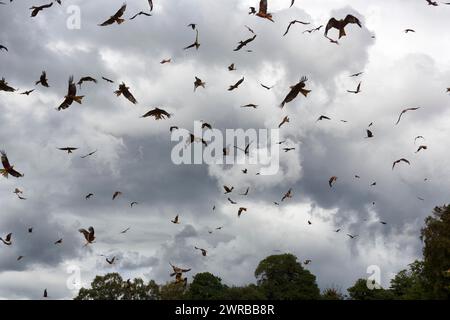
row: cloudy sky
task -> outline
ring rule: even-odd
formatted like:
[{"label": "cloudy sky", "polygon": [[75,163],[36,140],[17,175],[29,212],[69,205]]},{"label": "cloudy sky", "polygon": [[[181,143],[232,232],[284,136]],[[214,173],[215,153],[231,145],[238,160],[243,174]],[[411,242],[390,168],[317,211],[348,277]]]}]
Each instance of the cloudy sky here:
[{"label": "cloudy sky", "polygon": [[[258,0],[156,0],[152,17],[128,18],[149,6],[145,0],[127,1],[126,23],[101,28],[97,26],[121,7],[122,0],[95,1],[65,0],[31,18],[28,7],[45,2],[26,0],[0,6],[0,43],[10,50],[0,52],[1,76],[21,91],[36,88],[30,96],[0,92],[0,148],[7,151],[10,162],[26,176],[0,180],[0,236],[13,232],[13,245],[0,247],[0,299],[40,299],[45,287],[54,299],[71,298],[78,292],[70,285],[79,274],[82,285],[87,286],[95,275],[118,271],[126,278],[141,277],[163,283],[171,280],[169,263],[193,268],[190,276],[207,270],[222,278],[224,283],[240,285],[255,282],[253,273],[260,259],[279,252],[291,252],[301,260],[312,259],[307,268],[316,275],[319,287],[337,286],[344,291],[372,265],[380,266],[382,285],[387,286],[392,275],[421,256],[420,227],[434,206],[449,202],[450,178],[447,148],[450,95],[444,91],[450,84],[449,39],[440,31],[449,26],[450,6],[429,7],[424,0],[298,0],[291,9],[289,0],[268,1],[275,23],[248,14],[248,6],[257,6]],[[280,154],[280,171],[274,176],[256,175],[258,167],[248,166],[248,175],[241,172],[244,166],[178,165],[172,164],[170,125],[192,130],[195,121],[203,120],[220,129],[276,128],[286,114],[291,119],[279,133],[295,151]],[[325,24],[330,17],[342,18],[351,13],[361,20],[363,28],[351,24],[337,46],[323,37],[323,30],[309,34],[302,31]],[[100,81],[82,85],[83,103],[60,112],[55,110],[65,97],[68,77],[90,76]],[[307,98],[300,96],[281,110],[278,106],[290,89],[303,76],[308,76],[307,88],[313,90]],[[160,105],[174,116],[161,122],[139,116]],[[139,102],[135,105],[113,93],[123,80]],[[86,248],[78,229],[92,226],[96,229],[96,243]],[[73,8],[81,9],[80,29],[66,28]],[[199,50],[181,50],[195,40],[195,32],[186,25],[196,22],[201,45]],[[245,24],[254,30],[258,37],[242,51],[233,51],[239,41],[252,37]],[[47,72],[50,88],[34,85],[43,69]],[[290,20],[296,19],[312,23],[307,26],[295,24],[286,36],[282,36]],[[230,197],[239,204],[230,204],[222,188],[224,184],[236,187]],[[206,88],[192,92],[195,75],[206,81]],[[421,109],[405,114],[399,125],[394,125],[401,110],[410,106]],[[274,205],[290,187],[294,195],[279,206]],[[226,89],[244,75],[246,81],[232,93]],[[67,145],[81,148],[71,155],[56,149]],[[411,165],[401,164],[392,171],[394,159],[409,158]],[[109,266],[101,255],[117,256],[117,264]],[[365,139],[365,130],[372,121],[373,139]],[[19,200],[12,192],[18,186],[27,200]],[[195,245],[209,250],[206,258],[193,249]],[[258,109],[240,109],[240,105],[257,103]],[[362,92],[356,95],[346,92],[355,89],[360,80]],[[327,185],[330,176],[339,177],[332,189]],[[79,157],[98,148],[98,153],[83,160]],[[236,209],[247,206],[248,211],[238,218]],[[119,189],[124,194],[112,202],[112,194]],[[175,225],[169,221],[179,213],[181,224]],[[327,115],[332,120],[315,122],[320,115]],[[237,71],[228,72],[227,65],[235,63]],[[428,149],[415,153],[420,144],[428,145]],[[114,85],[101,80],[102,76],[115,80]],[[426,140],[414,143],[414,138],[421,134]],[[275,85],[269,92],[259,84]],[[165,58],[172,58],[171,64],[159,64]],[[358,79],[348,75],[365,71]],[[416,29],[416,33],[403,33],[406,28]],[[250,187],[248,197],[238,195]],[[58,246],[52,243],[62,237],[64,242]],[[353,241],[346,233],[360,235]],[[84,198],[87,193],[95,194],[89,201]],[[140,203],[130,209],[132,200]],[[126,234],[119,233],[130,226]]]}]

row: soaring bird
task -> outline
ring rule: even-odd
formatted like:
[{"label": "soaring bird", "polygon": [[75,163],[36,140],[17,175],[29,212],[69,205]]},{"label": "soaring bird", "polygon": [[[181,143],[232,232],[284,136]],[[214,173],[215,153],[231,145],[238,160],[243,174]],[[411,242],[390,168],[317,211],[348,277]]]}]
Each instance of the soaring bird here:
[{"label": "soaring bird", "polygon": [[192,269],[188,268],[190,269],[185,269],[177,267],[169,262],[169,263],[171,266],[173,270],[173,273],[170,274],[171,277],[175,276],[177,274],[181,274],[187,272],[188,272]]},{"label": "soaring bird", "polygon": [[12,235],[12,233],[10,233],[6,235],[5,239],[4,240],[1,236],[0,238],[0,242],[1,241],[6,245],[10,246],[12,243],[12,239],[11,241]]},{"label": "soaring bird", "polygon": [[310,33],[310,34],[314,32],[319,31],[323,26],[324,25],[319,25],[321,26],[311,29],[309,29],[302,32],[305,33]]},{"label": "soaring bird", "polygon": [[260,0],[259,6],[259,10],[256,14],[256,16],[269,20],[273,22],[275,21],[272,19],[272,14],[267,12],[268,6],[267,0]]},{"label": "soaring bird", "polygon": [[368,135],[364,138],[373,138],[374,136],[372,131],[368,129],[366,129],[366,134]]},{"label": "soaring bird", "polygon": [[70,76],[68,83],[68,92],[64,100],[57,109],[59,111],[69,108],[74,101],[80,104],[82,103],[82,100],[84,96],[76,96],[77,90],[76,86],[73,80],[73,76]]},{"label": "soaring bird", "polygon": [[356,239],[354,238],[358,237],[358,235],[354,235],[348,234],[346,235],[352,239]]},{"label": "soaring bird", "polygon": [[143,118],[148,117],[154,117],[156,121],[157,120],[165,119],[166,117],[169,118],[172,116],[169,113],[162,109],[157,108],[153,108],[155,109],[149,111],[141,117]]},{"label": "soaring bird", "polygon": [[94,194],[92,193],[90,193],[86,195],[85,198],[87,200],[91,198]]},{"label": "soaring bird", "polygon": [[270,90],[275,86],[268,86],[261,83],[259,84],[264,88],[268,90]]},{"label": "soaring bird", "polygon": [[283,148],[283,151],[288,152],[296,149],[292,147],[290,148]]},{"label": "soaring bird", "polygon": [[194,134],[190,133],[186,141],[186,145],[193,144],[191,143],[197,142],[201,142],[205,147],[209,144],[202,138],[196,137]]},{"label": "soaring bird", "polygon": [[50,3],[45,5],[37,6],[33,6],[30,8],[28,9],[32,10],[31,15],[31,17],[33,17],[37,16],[38,13],[44,9],[49,8],[53,5],[53,2]]},{"label": "soaring bird", "polygon": [[278,129],[279,128],[286,123],[288,123],[290,120],[288,116],[285,116],[282,120],[280,124],[278,125]]},{"label": "soaring bird", "polygon": [[425,140],[425,138],[423,136],[419,135],[420,136],[416,136],[414,140],[414,145],[416,142],[416,140],[421,139]]},{"label": "soaring bird", "polygon": [[79,80],[77,84],[81,87],[82,83],[85,82],[92,82],[97,83],[97,80],[95,78],[88,76],[84,76],[86,77],[83,77]]},{"label": "soaring bird", "polygon": [[91,225],[88,229],[88,231],[84,229],[79,229],[78,231],[83,234],[84,238],[85,238],[86,242],[85,246],[93,243],[95,239],[94,229]]},{"label": "soaring bird", "polygon": [[102,76],[102,79],[106,81],[106,82],[113,83],[114,83],[114,81],[105,77]]},{"label": "soaring bird", "polygon": [[205,88],[206,82],[202,81],[201,79],[196,76],[195,75],[194,88],[194,93],[198,87],[202,87]]},{"label": "soaring bird", "polygon": [[183,48],[183,50],[188,50],[186,49],[194,48],[195,46],[196,50],[198,50],[200,46],[199,39],[199,33],[197,28],[196,31],[196,36],[195,41],[194,43]]},{"label": "soaring bird", "polygon": [[27,95],[27,96],[31,94],[31,93],[35,91],[35,89],[30,90],[26,91],[25,91],[19,94],[23,95]]},{"label": "soaring bird", "polygon": [[120,232],[122,234],[123,234],[127,233],[130,229],[130,227],[129,227],[125,229]]},{"label": "soaring bird", "polygon": [[227,194],[232,192],[234,188],[233,185],[231,188],[225,185],[223,187],[225,191],[224,195],[225,194]]},{"label": "soaring bird", "polygon": [[356,90],[354,91],[351,90],[347,90],[347,92],[357,94],[361,92],[360,88],[361,86],[361,82],[359,82],[359,83]]},{"label": "soaring bird", "polygon": [[0,45],[0,51],[3,50],[8,51],[7,47],[3,45]]},{"label": "soaring bird", "polygon": [[256,14],[256,8],[254,7],[249,7],[249,11],[250,10],[248,14],[251,15],[252,14]]},{"label": "soaring bird", "polygon": [[68,154],[74,153],[72,152],[76,150],[79,148],[73,147],[61,147],[63,148],[58,148],[58,150],[65,151],[67,151]]},{"label": "soaring bird", "polygon": [[362,27],[360,20],[352,15],[347,15],[344,19],[338,20],[334,18],[331,18],[328,22],[325,28],[325,32],[324,36],[328,38],[328,33],[330,29],[335,28],[339,30],[339,39],[344,36],[346,36],[345,27],[349,24],[357,24],[361,29]]},{"label": "soaring bird", "polygon": [[406,164],[410,165],[410,163],[407,159],[403,158],[400,159],[395,161],[394,160],[392,167],[392,171],[396,165],[397,164],[401,162],[408,163]]},{"label": "soaring bird", "polygon": [[304,261],[304,264],[307,265],[313,261],[309,259],[308,259]]},{"label": "soaring bird", "polygon": [[231,91],[238,88],[240,84],[242,84],[244,81],[244,77],[241,78],[241,79],[237,81],[234,85],[230,85],[228,91]]},{"label": "soaring bird", "polygon": [[290,8],[294,5],[295,1],[296,0],[291,0],[291,3],[289,8]]},{"label": "soaring bird", "polygon": [[305,83],[309,80],[305,77],[302,77],[298,83],[293,86],[290,87],[290,91],[281,104],[281,108],[283,108],[285,104],[290,102],[295,99],[298,95],[300,93],[301,93],[306,97],[311,90],[304,89],[306,84]]},{"label": "soaring bird", "polygon": [[415,33],[416,31],[413,29],[407,28],[409,29],[405,29],[404,32],[407,33],[411,32]]},{"label": "soaring bird", "polygon": [[8,82],[4,79],[6,78],[2,78],[0,81],[0,91],[13,92],[17,90],[8,85]]},{"label": "soaring bird", "polygon": [[438,6],[438,3],[434,1],[430,0],[427,0],[425,1],[429,4],[427,5]]},{"label": "soaring bird", "polygon": [[107,20],[100,24],[99,26],[104,26],[111,25],[115,23],[120,24],[124,22],[126,20],[120,17],[124,16],[123,15],[126,9],[127,5],[124,3],[120,9],[112,16]]},{"label": "soaring bird", "polygon": [[118,191],[115,191],[113,195],[112,200],[115,200],[118,196],[122,195],[122,192]]},{"label": "soaring bird", "polygon": [[336,182],[338,178],[336,176],[332,176],[329,180],[329,186],[332,187],[334,182]]},{"label": "soaring bird", "polygon": [[195,246],[194,248],[197,250],[200,250],[201,251],[203,256],[206,256],[207,254],[207,250],[203,249],[204,248],[199,248]]},{"label": "soaring bird", "polygon": [[137,16],[144,15],[149,17],[152,16],[152,15],[143,11],[141,11],[137,13],[130,18],[130,20],[132,20],[136,18]]},{"label": "soaring bird", "polygon": [[3,169],[0,169],[0,174],[7,178],[8,178],[8,175],[10,175],[17,178],[21,177],[25,176],[24,175],[14,169],[14,166],[10,165],[7,155],[5,151],[0,151],[1,156],[1,160],[3,167]]},{"label": "soaring bird", "polygon": [[12,192],[15,193],[16,195],[19,194],[23,194],[23,190],[22,192],[19,188],[14,188],[16,189]]},{"label": "soaring bird", "polygon": [[179,224],[180,223],[179,220],[179,215],[175,215],[177,216],[172,220],[170,221],[175,224]]},{"label": "soaring bird", "polygon": [[164,59],[159,63],[162,64],[171,63],[171,59],[170,58],[168,59]]},{"label": "soaring bird", "polygon": [[130,91],[129,90],[129,89],[123,81],[122,84],[119,85],[119,89],[115,91],[116,96],[120,96],[121,94],[132,103],[136,105],[137,101]]},{"label": "soaring bird", "polygon": [[130,207],[132,208],[133,206],[138,204],[138,202],[134,201],[130,203]]},{"label": "soaring bird", "polygon": [[282,35],[284,36],[289,32],[290,28],[293,24],[299,23],[305,25],[307,25],[311,24],[309,22],[305,22],[298,20],[292,20],[294,21],[290,21],[288,26],[284,34]]},{"label": "soaring bird", "polygon": [[322,115],[320,116],[319,117],[316,121],[316,122],[319,121],[326,119],[327,120],[332,120],[327,116]]},{"label": "soaring bird", "polygon": [[415,153],[417,153],[421,150],[426,150],[429,148],[425,145],[423,145],[419,146],[419,147]]},{"label": "soaring bird", "polygon": [[240,207],[238,210],[238,217],[240,217],[242,213],[243,212],[247,212],[247,208],[243,207]]},{"label": "soaring bird", "polygon": [[249,104],[241,106],[243,108],[252,108],[256,109],[258,106],[259,105],[253,104]]},{"label": "soaring bird", "polygon": [[108,259],[110,258],[106,257],[106,262],[111,265],[114,264],[115,260],[116,262],[116,257],[115,256],[111,258],[113,259]]},{"label": "soaring bird", "polygon": [[248,186],[245,192],[240,194],[242,196],[247,196],[249,192],[249,188],[250,189]]},{"label": "soaring bird", "polygon": [[248,143],[247,144],[245,148],[246,149],[243,149],[237,146],[234,146],[235,149],[238,149],[244,152],[245,155],[248,155],[249,153],[249,151],[250,145],[254,142],[252,141]]},{"label": "soaring bird", "polygon": [[407,108],[401,111],[401,112],[396,123],[396,125],[399,123],[402,117],[402,115],[409,111],[414,111],[420,109],[420,107],[414,107],[412,108]]},{"label": "soaring bird", "polygon": [[227,200],[232,204],[236,204],[238,203],[232,200],[232,199],[228,197]]},{"label": "soaring bird", "polygon": [[54,242],[54,245],[62,244],[63,240],[62,238]]},{"label": "soaring bird", "polygon": [[150,12],[153,11],[153,0],[148,0],[148,3],[150,8]]},{"label": "soaring bird", "polygon": [[91,156],[97,152],[97,150],[93,151],[87,154],[80,157],[81,158],[83,159],[88,157]]},{"label": "soaring bird", "polygon": [[45,87],[49,87],[48,80],[46,74],[45,70],[44,72],[43,70],[39,80],[35,82],[35,86],[36,85],[40,84]]},{"label": "soaring bird", "polygon": [[245,46],[251,42],[255,40],[257,35],[255,34],[254,36],[248,39],[241,41],[239,41],[238,45],[234,50],[234,51],[238,51],[242,49]]},{"label": "soaring bird", "polygon": [[283,201],[288,198],[292,198],[292,189],[289,189],[283,196],[281,200],[282,201]]},{"label": "soaring bird", "polygon": [[253,34],[255,34],[254,30],[246,25],[245,24],[245,28],[250,32]]},{"label": "soaring bird", "polygon": [[18,256],[17,261],[19,261],[23,259],[25,257],[23,256]]},{"label": "soaring bird", "polygon": [[233,62],[232,64],[228,66],[228,70],[231,71],[235,71],[236,70],[235,65]]},{"label": "soaring bird", "polygon": [[348,77],[357,77],[363,74],[365,72],[359,72],[354,74],[353,74]]}]

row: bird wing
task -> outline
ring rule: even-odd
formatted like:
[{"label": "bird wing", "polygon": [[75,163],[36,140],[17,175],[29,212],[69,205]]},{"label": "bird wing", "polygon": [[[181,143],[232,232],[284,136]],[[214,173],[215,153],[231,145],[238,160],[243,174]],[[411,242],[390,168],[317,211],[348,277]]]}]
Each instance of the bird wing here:
[{"label": "bird wing", "polygon": [[153,1],[152,0],[148,0],[148,3],[150,7],[150,11],[154,10],[153,9]]},{"label": "bird wing", "polygon": [[262,14],[267,14],[267,6],[268,8],[267,0],[261,0],[259,4],[259,13]]},{"label": "bird wing", "polygon": [[110,25],[114,23],[116,19],[114,17],[110,17],[110,18],[99,25],[100,26],[105,26]]},{"label": "bird wing", "polygon": [[291,25],[295,23],[295,21],[291,21],[288,26],[284,34],[282,35],[284,36],[289,32]]},{"label": "bird wing", "polygon": [[352,15],[347,15],[344,20],[344,27],[348,24],[350,23],[355,24],[356,24],[360,27],[362,27],[361,23],[359,19]]},{"label": "bird wing", "polygon": [[127,5],[124,3],[120,9],[115,13],[113,17],[116,19],[121,17],[124,13],[126,9]]},{"label": "bird wing", "polygon": [[83,229],[79,229],[78,231],[83,234],[86,239],[90,238],[89,237],[89,232],[87,230]]},{"label": "bird wing", "polygon": [[128,100],[134,104],[138,103],[137,102],[137,100],[135,98],[128,89],[124,89],[122,93],[123,93],[123,94]]},{"label": "bird wing", "polygon": [[327,36],[329,30],[333,28],[338,28],[338,22],[335,18],[331,18],[328,22],[325,29],[325,36]]}]

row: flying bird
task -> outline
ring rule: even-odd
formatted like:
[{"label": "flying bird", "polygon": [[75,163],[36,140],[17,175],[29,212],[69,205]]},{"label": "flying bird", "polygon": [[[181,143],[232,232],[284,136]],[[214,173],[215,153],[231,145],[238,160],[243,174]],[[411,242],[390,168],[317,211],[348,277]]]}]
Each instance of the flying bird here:
[{"label": "flying bird", "polygon": [[144,15],[149,17],[152,16],[152,15],[143,11],[141,11],[137,13],[130,18],[130,20],[134,20],[137,16]]},{"label": "flying bird", "polygon": [[86,77],[83,77],[79,80],[77,84],[81,87],[82,83],[85,82],[92,82],[97,83],[97,80],[95,78],[88,76],[84,76]]},{"label": "flying bird", "polygon": [[302,77],[298,83],[293,86],[290,87],[290,91],[281,104],[281,108],[283,108],[285,104],[290,102],[294,100],[298,95],[300,93],[301,93],[306,97],[311,90],[309,90],[305,89],[305,82],[309,80],[305,77]]},{"label": "flying bird", "polygon": [[202,87],[205,88],[206,82],[204,82],[199,78],[195,76],[194,87],[194,93],[198,87]]},{"label": "flying bird", "polygon": [[138,204],[138,202],[134,201],[130,203],[130,207],[132,208],[133,206]]},{"label": "flying bird", "polygon": [[415,153],[417,153],[422,150],[426,150],[429,148],[425,145],[423,145],[419,146],[419,147]]},{"label": "flying bird", "polygon": [[82,100],[84,96],[76,96],[77,90],[76,86],[73,80],[73,76],[70,76],[68,83],[68,92],[64,100],[57,109],[59,111],[69,108],[74,101],[80,104],[82,104]]},{"label": "flying bird", "polygon": [[319,121],[326,119],[327,120],[332,120],[327,116],[321,115],[316,121],[316,122]]},{"label": "flying bird", "polygon": [[227,194],[232,192],[234,188],[233,185],[231,188],[225,185],[223,187],[225,191],[224,195],[225,194]]},{"label": "flying bird", "polygon": [[156,121],[157,120],[165,119],[166,117],[169,118],[172,116],[169,113],[162,109],[157,108],[153,108],[155,109],[149,111],[141,117],[143,118],[148,117],[154,117]]},{"label": "flying bird", "polygon": [[396,123],[396,125],[399,123],[402,117],[402,115],[409,111],[414,111],[420,109],[420,107],[415,107],[413,108],[407,108],[401,111],[401,112]]},{"label": "flying bird", "polygon": [[255,34],[254,30],[246,25],[245,24],[245,28],[250,32],[253,34]]},{"label": "flying bird", "polygon": [[294,21],[290,21],[288,26],[284,34],[283,35],[283,36],[287,35],[288,31],[289,33],[290,27],[294,24],[299,23],[304,25],[308,25],[310,24],[309,22],[305,22],[297,20],[292,20]]},{"label": "flying bird", "polygon": [[130,229],[130,227],[127,228],[120,232],[122,234],[123,234],[127,233]]},{"label": "flying bird", "polygon": [[361,81],[358,85],[356,90],[355,91],[349,90],[347,90],[347,92],[357,94],[361,92],[360,88],[361,86]]},{"label": "flying bird", "polygon": [[358,237],[358,235],[354,235],[348,234],[346,235],[352,239],[356,239],[354,238]]},{"label": "flying bird", "polygon": [[112,199],[113,200],[115,200],[118,196],[122,195],[122,192],[118,191],[117,191],[115,192],[114,193]]},{"label": "flying bird", "polygon": [[108,257],[104,257],[106,258],[106,262],[111,265],[114,264],[115,260],[116,262],[116,257],[114,257],[116,256],[112,257],[112,259],[108,259]]},{"label": "flying bird", "polygon": [[171,63],[171,59],[170,58],[168,59],[164,59],[159,63],[162,64]]},{"label": "flying bird", "polygon": [[344,36],[346,36],[345,27],[349,24],[357,24],[361,29],[362,27],[360,20],[352,15],[347,15],[344,19],[338,20],[334,18],[331,18],[328,22],[325,28],[325,32],[324,36],[328,38],[328,33],[330,29],[334,28],[339,30],[339,39]]},{"label": "flying bird", "polygon": [[279,128],[286,123],[290,122],[290,120],[288,116],[285,116],[282,120],[282,122],[278,125],[278,129]]},{"label": "flying bird", "polygon": [[83,234],[84,237],[86,241],[85,247],[86,246],[93,243],[96,237],[95,238],[94,229],[91,225],[88,229],[88,231],[84,229],[79,229],[78,231]]},{"label": "flying bird", "polygon": [[262,87],[268,90],[270,90],[275,86],[269,86],[262,84],[260,84]]},{"label": "flying bird", "polygon": [[65,151],[67,151],[68,154],[74,153],[72,152],[76,150],[79,148],[73,147],[61,147],[63,148],[58,148],[58,150]]},{"label": "flying bird", "polygon": [[105,77],[102,76],[102,79],[106,81],[106,82],[113,83],[114,83],[114,81]]},{"label": "flying bird", "polygon": [[93,151],[87,154],[80,157],[81,158],[83,159],[88,157],[91,156],[97,152],[97,150]]},{"label": "flying bird", "polygon": [[236,204],[238,203],[234,201],[230,198],[227,198],[228,201],[232,204]]},{"label": "flying bird", "polygon": [[4,79],[6,78],[2,78],[0,81],[0,91],[13,92],[17,90],[8,85],[8,82]]},{"label": "flying bird", "polygon": [[150,12],[153,11],[153,0],[148,0],[148,3],[150,8]]},{"label": "flying bird", "polygon": [[184,49],[183,47],[183,50],[187,50],[188,49],[193,48],[195,47],[197,51],[199,49],[200,45],[198,38],[199,32],[198,34],[198,29],[196,29],[196,38],[194,43],[190,45],[185,47]]},{"label": "flying bird", "polygon": [[374,136],[372,131],[368,129],[366,129],[366,134],[368,135],[364,138],[373,138]]},{"label": "flying bird", "polygon": [[238,45],[234,50],[234,51],[238,51],[242,49],[245,46],[251,42],[255,40],[257,35],[255,34],[254,36],[248,39],[241,41],[239,41]]},{"label": "flying bird", "polygon": [[86,195],[85,198],[87,200],[91,198],[94,194],[92,193],[90,193]]},{"label": "flying bird", "polygon": [[247,208],[243,207],[240,207],[238,210],[238,217],[240,217],[243,212],[247,212]]},{"label": "flying bird", "polygon": [[403,158],[400,159],[395,161],[394,160],[392,167],[392,171],[396,165],[397,164],[399,164],[401,162],[408,163],[406,164],[410,165],[410,163],[407,159]]},{"label": "flying bird", "polygon": [[288,199],[292,198],[292,189],[289,189],[283,196],[281,200],[282,201],[283,201],[288,198],[290,198]]},{"label": "flying bird", "polygon": [[267,0],[260,0],[259,6],[259,10],[256,14],[256,16],[269,20],[273,22],[275,21],[272,19],[272,14],[267,12],[268,6]]},{"label": "flying bird", "polygon": [[54,242],[54,245],[62,244],[63,240],[62,238]]},{"label": "flying bird", "polygon": [[207,254],[207,250],[200,248],[199,248],[195,246],[194,248],[197,250],[200,250],[203,256],[206,256]]},{"label": "flying bird", "polygon": [[310,34],[314,32],[319,31],[323,26],[324,25],[319,25],[321,26],[311,29],[309,29],[302,32],[305,33],[310,33]]},{"label": "flying bird", "polygon": [[53,2],[50,3],[45,5],[37,6],[33,6],[30,8],[28,9],[32,10],[31,15],[31,17],[33,17],[37,16],[38,13],[44,9],[49,8],[53,5]]},{"label": "flying bird", "polygon": [[228,70],[231,71],[235,71],[236,70],[235,65],[233,62],[232,64],[228,66]]},{"label": "flying bird", "polygon": [[7,47],[3,45],[0,45],[0,51],[3,50],[8,51]]},{"label": "flying bird", "polygon": [[136,105],[137,101],[135,98],[129,90],[129,89],[123,81],[122,84],[119,85],[119,89],[115,91],[116,96],[119,96],[123,94],[124,97],[132,103]]},{"label": "flying bird", "polygon": [[170,221],[175,224],[179,224],[180,223],[179,220],[179,215],[175,215],[177,216],[172,220]]},{"label": "flying bird", "polygon": [[170,274],[171,277],[175,276],[176,274],[180,274],[185,273],[191,271],[190,267],[189,269],[185,269],[181,268],[175,266],[169,262],[169,263],[171,266],[173,270],[173,273]]},{"label": "flying bird", "polygon": [[249,104],[241,106],[243,108],[252,108],[256,109],[258,106],[259,105],[253,104]]},{"label": "flying bird", "polygon": [[12,243],[12,233],[10,233],[6,235],[5,239],[4,240],[1,236],[0,238],[0,242],[1,241],[6,245],[10,246]]},{"label": "flying bird", "polygon": [[195,30],[197,25],[195,23],[191,23],[186,26],[192,28],[192,30]]},{"label": "flying bird", "polygon": [[354,74],[353,74],[348,77],[357,77],[363,74],[365,72],[359,72]]},{"label": "flying bird", "polygon": [[249,189],[251,188],[247,187],[246,191],[243,193],[239,195],[243,196],[247,196],[249,192]]},{"label": "flying bird", "polygon": [[23,95],[27,95],[27,96],[31,94],[31,93],[35,91],[35,89],[30,90],[26,91],[25,91],[19,94]]},{"label": "flying bird", "polygon": [[1,156],[1,160],[3,167],[3,169],[0,169],[0,174],[7,178],[10,175],[17,178],[21,177],[25,176],[24,175],[14,169],[14,166],[10,165],[7,155],[5,151],[0,151]]},{"label": "flying bird", "polygon": [[41,84],[43,86],[48,88],[49,87],[48,80],[46,74],[45,70],[44,72],[43,70],[39,80],[35,82],[35,85]]},{"label": "flying bird", "polygon": [[434,6],[438,6],[438,3],[434,1],[430,0],[426,0],[426,1],[428,4],[429,5]]},{"label": "flying bird", "polygon": [[331,187],[334,185],[332,184],[336,182],[338,178],[335,176],[333,176],[329,179],[329,183],[328,181],[330,187]]},{"label": "flying bird", "polygon": [[409,29],[405,29],[404,32],[407,33],[411,32],[415,33],[416,31],[413,29],[407,28]]},{"label": "flying bird", "polygon": [[230,85],[228,91],[231,91],[238,88],[240,84],[242,84],[244,81],[244,77],[241,78],[241,79],[237,81],[234,85]]},{"label": "flying bird", "polygon": [[283,151],[288,152],[296,149],[292,147],[290,148],[283,148]]},{"label": "flying bird", "polygon": [[120,9],[112,16],[107,20],[100,24],[99,26],[107,26],[116,23],[120,25],[121,24],[126,20],[120,17],[124,16],[123,15],[126,9],[127,5],[124,3]]},{"label": "flying bird", "polygon": [[416,140],[421,139],[425,140],[425,138],[424,137],[420,135],[421,136],[416,136],[414,140],[414,145],[416,142]]}]

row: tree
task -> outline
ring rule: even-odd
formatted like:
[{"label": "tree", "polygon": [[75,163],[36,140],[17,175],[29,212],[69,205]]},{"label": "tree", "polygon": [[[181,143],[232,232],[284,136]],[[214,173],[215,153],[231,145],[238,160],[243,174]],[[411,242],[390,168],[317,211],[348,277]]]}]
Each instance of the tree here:
[{"label": "tree", "polygon": [[188,289],[186,296],[188,299],[197,300],[216,300],[224,298],[227,287],[221,283],[221,279],[208,272],[200,273],[195,275],[193,280]]},{"label": "tree", "polygon": [[329,287],[331,288],[326,288],[323,292],[321,297],[323,301],[324,300],[344,300],[345,298],[345,297],[339,289],[335,287]]},{"label": "tree", "polygon": [[386,290],[382,288],[378,289],[370,289],[367,285],[367,279],[358,279],[355,284],[351,287],[347,289],[351,299],[354,300],[390,300],[394,299],[394,295],[390,290]]},{"label": "tree", "polygon": [[301,264],[297,262],[297,258],[291,254],[283,254],[281,255],[273,255],[268,257],[261,261],[255,271],[255,275],[258,285],[267,299],[274,300],[295,300],[316,299],[320,299],[320,291],[316,283],[316,277],[307,270],[304,269]]},{"label": "tree", "polygon": [[159,296],[159,289],[157,284],[152,280],[146,285],[143,280],[138,278],[131,281],[130,280],[124,281],[118,273],[109,273],[103,276],[96,276],[91,284],[91,288],[81,288],[75,300],[156,300]]},{"label": "tree", "polygon": [[426,289],[426,281],[423,270],[424,266],[424,261],[416,261],[409,265],[409,269],[402,270],[391,280],[390,284],[391,284],[390,288],[396,299],[407,300],[415,300],[430,299],[430,293]]},{"label": "tree", "polygon": [[425,225],[421,231],[421,239],[424,243],[423,254],[424,263],[423,268],[423,274],[426,280],[426,287],[431,293],[433,299],[450,299],[450,278],[447,271],[450,269],[450,206],[443,206],[434,208],[432,215],[425,218]]},{"label": "tree", "polygon": [[163,285],[160,288],[160,299],[163,300],[182,300],[186,299],[186,289],[183,283],[180,283],[170,282]]}]

